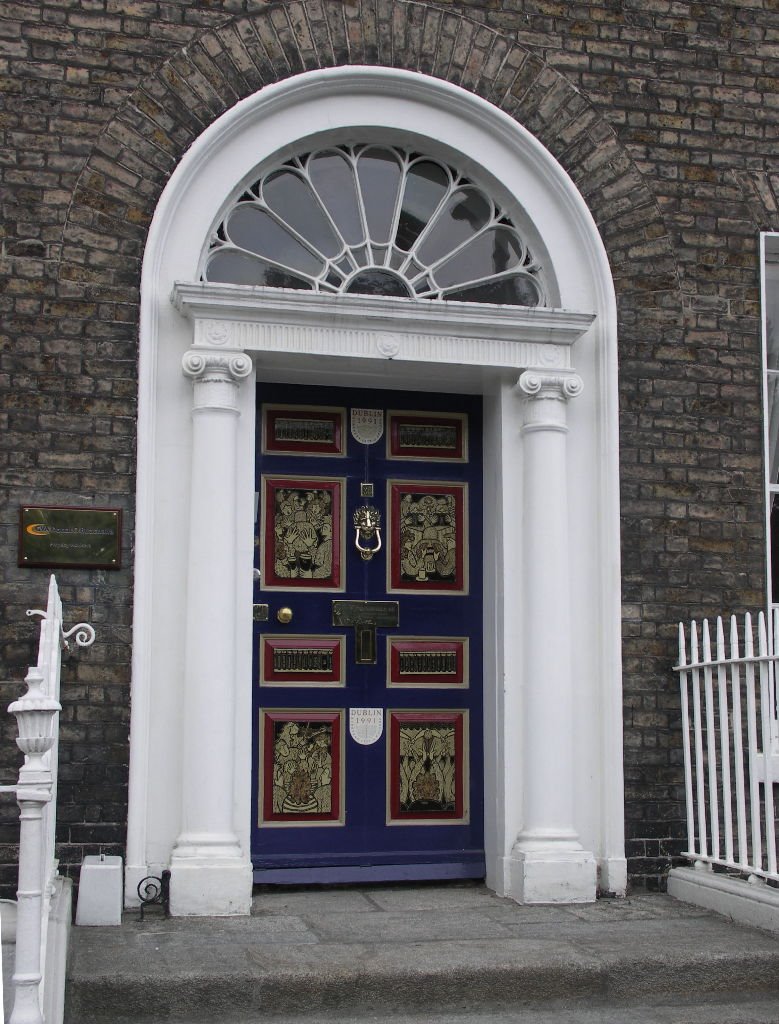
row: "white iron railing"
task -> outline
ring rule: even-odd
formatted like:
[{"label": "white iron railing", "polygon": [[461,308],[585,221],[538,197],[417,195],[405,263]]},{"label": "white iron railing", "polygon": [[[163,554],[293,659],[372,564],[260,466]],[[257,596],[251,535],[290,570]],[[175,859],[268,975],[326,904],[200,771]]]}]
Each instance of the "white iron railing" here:
[{"label": "white iron railing", "polygon": [[16,743],[25,756],[16,786],[0,786],[0,792],[14,793],[20,808],[19,866],[13,1005],[9,1024],[42,1024],[55,1015],[46,1011],[53,1006],[52,993],[44,991],[50,912],[58,865],[55,855],[56,803],[57,792],[59,695],[62,649],[68,647],[68,638],[74,636],[77,646],[90,646],[95,638],[94,628],[82,622],[65,633],[62,618],[62,605],[54,575],[49,578],[47,610],[29,610],[26,615],[41,617],[40,635],[37,665],[30,668],[26,677],[27,693],[8,708],[17,718],[19,734]]},{"label": "white iron railing", "polygon": [[775,612],[769,632],[763,612],[758,615],[756,648],[751,615],[745,616],[741,642],[735,615],[730,620],[728,643],[722,619],[717,617],[713,638],[707,620],[702,621],[700,633],[694,620],[686,637],[684,625],[679,625],[679,665],[687,816],[688,847],[683,855],[699,866],[717,866],[755,880],[779,882],[774,784],[779,783],[779,724],[777,720],[776,664],[779,659],[779,612]]}]

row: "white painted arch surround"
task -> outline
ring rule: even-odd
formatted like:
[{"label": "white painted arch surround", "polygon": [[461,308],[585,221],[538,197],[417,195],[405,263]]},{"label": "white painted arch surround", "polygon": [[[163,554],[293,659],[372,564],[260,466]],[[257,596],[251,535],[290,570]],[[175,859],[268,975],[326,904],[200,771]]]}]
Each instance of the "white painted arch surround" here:
[{"label": "white painted arch surround", "polygon": [[[527,902],[586,900],[595,896],[595,866],[600,888],[623,894],[627,880],[624,854],[617,432],[616,311],[608,261],[593,219],[571,179],[532,135],[496,108],[461,88],[420,74],[384,68],[350,67],[308,72],[269,86],[228,110],[200,136],[169,179],[150,229],[142,272],[133,670],[126,896],[132,905],[138,880],[172,864],[174,913],[247,913],[251,886],[249,854],[251,763],[251,622],[253,538],[254,388],[255,379],[481,393],[485,394],[485,834],[488,884],[499,893]],[[528,310],[415,300],[344,298],[195,284],[202,247],[227,200],[259,165],[301,143],[368,138],[416,142],[498,189],[544,259],[559,310]],[[193,385],[181,371],[186,353],[249,354],[253,368],[243,384],[226,383],[235,400],[236,493],[213,505],[215,517],[234,526],[233,565],[217,570],[207,602],[187,585],[198,573],[198,539],[207,528],[190,513],[201,486],[193,478]],[[231,822],[231,836],[186,844],[192,751],[220,766],[224,813]],[[219,608],[234,610],[230,678],[211,694],[185,674],[192,634],[208,628],[209,602],[215,614],[215,647],[226,644]],[[214,729],[184,724],[199,687],[199,701],[227,702],[230,717]],[[559,794],[571,820],[563,830],[531,828],[532,807],[555,806]],[[544,749],[561,703],[555,678],[563,688],[562,745],[551,762]],[[543,535],[552,518],[560,536]],[[550,484],[549,459],[561,470]],[[208,454],[199,441],[194,463]]]}]

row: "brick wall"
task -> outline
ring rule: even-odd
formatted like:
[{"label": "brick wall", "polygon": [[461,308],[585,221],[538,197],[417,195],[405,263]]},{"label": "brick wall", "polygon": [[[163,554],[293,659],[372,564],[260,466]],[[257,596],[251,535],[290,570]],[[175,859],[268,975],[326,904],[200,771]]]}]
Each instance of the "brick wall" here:
[{"label": "brick wall", "polygon": [[[582,190],[604,237],[619,294],[626,784],[630,869],[636,883],[657,888],[682,833],[677,687],[671,671],[677,620],[762,606],[764,588],[757,231],[779,227],[777,140],[779,117],[779,12],[758,0],[708,3],[630,0],[579,3],[479,0],[426,5],[385,0],[261,3],[130,0],[55,0],[45,3],[5,1],[0,14],[0,187],[2,194],[0,325],[0,383],[3,436],[0,484],[0,706],[8,706],[35,655],[34,628],[23,612],[45,599],[46,572],[15,568],[19,503],[116,505],[126,511],[123,571],[59,571],[68,620],[89,619],[99,632],[95,646],[64,664],[59,838],[62,863],[75,867],[88,852],[121,852],[125,828],[128,745],[138,288],[145,233],[166,178],[192,141],[225,109],[265,84],[309,68],[344,63],[381,63],[434,73],[482,94],[522,122],[554,153]],[[0,885],[12,885],[14,807],[0,807]],[[2,720],[0,758],[13,775],[13,723]]]}]

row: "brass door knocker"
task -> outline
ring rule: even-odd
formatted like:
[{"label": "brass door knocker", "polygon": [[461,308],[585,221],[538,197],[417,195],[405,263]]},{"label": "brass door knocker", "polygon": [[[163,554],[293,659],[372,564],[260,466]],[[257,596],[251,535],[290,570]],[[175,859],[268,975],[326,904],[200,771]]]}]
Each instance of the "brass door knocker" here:
[{"label": "brass door knocker", "polygon": [[[353,522],[355,529],[355,545],[363,560],[367,561],[380,551],[382,546],[381,535],[381,515],[378,509],[370,505],[361,505],[354,511]],[[365,545],[375,540],[373,547]]]}]

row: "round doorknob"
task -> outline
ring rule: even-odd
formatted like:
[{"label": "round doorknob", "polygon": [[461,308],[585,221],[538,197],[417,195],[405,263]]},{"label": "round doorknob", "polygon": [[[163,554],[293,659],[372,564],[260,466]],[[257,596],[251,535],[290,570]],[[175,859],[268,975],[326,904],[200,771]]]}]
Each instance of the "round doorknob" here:
[{"label": "round doorknob", "polygon": [[287,607],[283,607],[277,610],[277,620],[282,624],[287,624],[293,619],[293,613],[291,608]]}]

